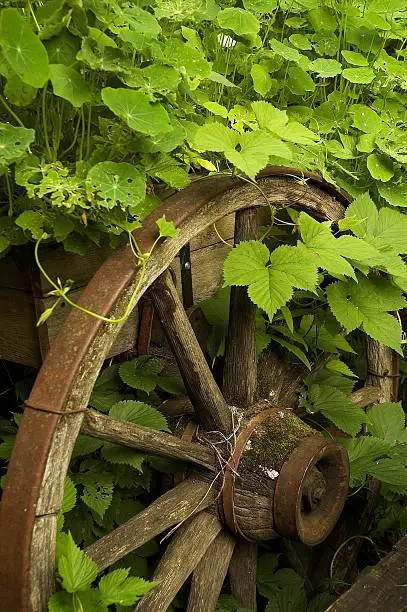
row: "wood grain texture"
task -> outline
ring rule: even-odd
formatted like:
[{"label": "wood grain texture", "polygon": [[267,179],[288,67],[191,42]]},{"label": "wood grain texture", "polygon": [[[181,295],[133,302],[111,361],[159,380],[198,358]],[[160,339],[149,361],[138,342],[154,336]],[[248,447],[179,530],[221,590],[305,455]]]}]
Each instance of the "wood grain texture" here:
[{"label": "wood grain texture", "polygon": [[215,490],[209,488],[209,483],[187,480],[160,497],[144,510],[122,525],[87,548],[86,553],[91,557],[101,572],[130,552],[141,546],[162,532],[212,504],[215,498]]},{"label": "wood grain texture", "polygon": [[159,277],[150,290],[149,294],[166,333],[173,352],[175,356],[187,390],[196,412],[198,420],[204,428],[220,430],[226,434],[231,430],[231,413],[215,381],[197,340],[170,275],[166,273]]},{"label": "wood grain texture", "polygon": [[257,564],[257,545],[242,539],[239,539],[236,544],[229,568],[229,575],[232,595],[240,606],[249,609],[253,612],[257,611],[256,592]]},{"label": "wood grain texture", "polygon": [[148,594],[142,598],[137,607],[137,612],[166,612],[173,599],[187,578],[194,570],[222,528],[222,525],[215,516],[206,512],[202,512],[186,521],[178,530],[168,546],[153,575],[152,580],[159,580],[160,584]]},{"label": "wood grain texture", "polygon": [[190,592],[188,601],[187,612],[213,612],[216,606],[235,546],[235,538],[228,532],[223,529],[217,536],[210,546],[193,572]]},{"label": "wood grain texture", "polygon": [[359,612],[363,610],[374,611],[401,612],[407,609],[407,567],[406,563],[407,553],[407,537],[403,537],[388,555],[366,574],[360,577],[351,588],[328,608],[327,612]]},{"label": "wood grain texture", "polygon": [[[253,403],[257,382],[256,341],[256,317],[257,307],[248,296],[246,287],[233,286],[231,290],[228,331],[226,344],[223,389],[225,399],[230,404],[242,407],[247,407]],[[257,238],[259,227],[259,211],[255,208],[250,208],[236,213],[235,230],[235,244],[245,241],[253,240]]]},{"label": "wood grain texture", "polygon": [[80,433],[90,436],[153,454],[188,461],[207,468],[217,472],[218,462],[214,452],[211,448],[200,444],[184,441],[170,434],[134,424],[130,422],[119,420],[89,411],[84,417]]}]

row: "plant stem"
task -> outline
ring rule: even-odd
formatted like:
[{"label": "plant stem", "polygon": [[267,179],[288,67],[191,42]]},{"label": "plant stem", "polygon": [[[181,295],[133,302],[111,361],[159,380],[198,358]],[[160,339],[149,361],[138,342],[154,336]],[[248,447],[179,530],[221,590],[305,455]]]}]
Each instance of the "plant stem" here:
[{"label": "plant stem", "polygon": [[44,137],[48,158],[51,162],[53,158],[50,146],[48,135],[48,131],[46,102],[46,95],[47,93],[48,81],[43,88],[42,99],[42,113],[43,127]]},{"label": "plant stem", "polygon": [[5,173],[5,179],[6,183],[9,202],[8,215],[10,218],[13,214],[13,199],[10,181],[9,174],[9,168],[6,168]]},{"label": "plant stem", "polygon": [[0,100],[4,107],[19,125],[21,127],[25,128],[25,126],[18,116],[10,107],[5,100],[1,94],[0,95]]}]

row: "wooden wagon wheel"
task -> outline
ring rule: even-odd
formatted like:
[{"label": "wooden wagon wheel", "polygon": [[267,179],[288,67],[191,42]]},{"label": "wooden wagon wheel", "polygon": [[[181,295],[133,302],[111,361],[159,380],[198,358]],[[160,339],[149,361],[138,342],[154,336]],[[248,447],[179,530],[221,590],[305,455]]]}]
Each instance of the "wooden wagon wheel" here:
[{"label": "wooden wagon wheel", "polygon": [[[85,411],[91,390],[119,328],[72,310],[41,368],[24,412],[9,468],[2,502],[0,532],[1,610],[43,611],[54,588],[54,559],[57,518],[62,501],[65,478],[75,440],[79,432],[138,449],[191,462],[197,468],[183,482],[157,499],[145,510],[86,549],[101,571],[155,536],[181,522],[154,575],[162,581],[136,608],[141,611],[164,612],[188,576],[193,575],[187,611],[213,611],[228,567],[233,594],[240,604],[255,610],[256,541],[281,535],[296,536],[309,544],[317,544],[329,533],[341,512],[348,486],[347,462],[342,447],[319,436],[286,409],[272,407],[266,400],[255,403],[256,371],[254,335],[255,309],[241,288],[233,288],[223,393],[219,390],[197,342],[169,274],[164,272],[181,248],[199,232],[229,213],[237,212],[235,241],[255,238],[258,227],[256,208],[266,204],[263,195],[253,186],[228,176],[198,182],[165,201],[134,234],[143,253],[149,251],[157,235],[155,220],[165,214],[180,230],[177,238],[164,240],[149,260],[138,298],[148,290],[162,321],[202,430],[214,430],[233,442],[221,491],[218,458],[210,445],[181,441],[177,437]],[[273,205],[287,204],[300,206],[319,219],[339,220],[347,200],[315,175],[307,174],[307,184],[294,179],[295,170],[269,168],[259,177],[260,186]],[[137,282],[138,271],[129,248],[123,248],[107,260],[83,292],[79,304],[106,316],[120,317]],[[259,447],[270,449],[273,464],[250,465],[247,449]]]}]

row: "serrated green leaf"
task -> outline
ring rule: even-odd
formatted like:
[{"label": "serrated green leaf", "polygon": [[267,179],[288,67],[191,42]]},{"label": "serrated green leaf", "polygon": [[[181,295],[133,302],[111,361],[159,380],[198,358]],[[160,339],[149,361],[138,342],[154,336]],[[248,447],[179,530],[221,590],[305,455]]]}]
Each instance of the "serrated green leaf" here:
[{"label": "serrated green leaf", "polygon": [[75,507],[76,501],[76,489],[74,484],[69,476],[67,476],[65,482],[63,499],[61,509],[62,513],[67,513]]},{"label": "serrated green leaf", "polygon": [[259,30],[260,24],[256,17],[249,12],[240,8],[226,8],[218,13],[217,17],[217,21],[220,27],[231,30],[236,34],[240,36],[250,35],[255,35]]},{"label": "serrated green leaf", "polygon": [[102,601],[106,605],[118,604],[124,606],[130,606],[137,602],[140,597],[147,593],[152,589],[159,584],[159,581],[153,582],[149,582],[137,577],[128,577],[129,569],[116,569],[100,579],[99,586]]},{"label": "serrated green leaf", "polygon": [[48,612],[74,612],[75,610],[73,604],[73,597],[72,593],[68,593],[64,591],[59,591],[52,595],[48,602]]},{"label": "serrated green leaf", "polygon": [[388,441],[393,444],[399,441],[406,441],[405,418],[405,414],[401,404],[401,402],[395,403],[386,402],[373,406],[369,412],[369,420],[370,418],[369,431],[373,436]]},{"label": "serrated green leaf", "polygon": [[123,464],[128,465],[140,472],[144,471],[142,467],[146,457],[146,455],[120,445],[105,443],[101,453],[103,458],[107,461],[114,464]]},{"label": "serrated green leaf", "polygon": [[48,56],[45,48],[39,37],[34,34],[27,21],[16,8],[5,8],[0,13],[0,43],[5,57],[22,81],[35,88],[43,87],[48,79]]},{"label": "serrated green leaf", "polygon": [[158,358],[147,356],[142,356],[128,362],[123,362],[119,368],[119,375],[124,382],[131,387],[150,393],[157,385],[157,376],[163,369],[165,365],[164,360]]},{"label": "serrated green leaf", "polygon": [[270,253],[268,249],[264,244],[257,241],[244,241],[235,246],[229,253],[224,263],[224,286],[236,285],[241,286],[245,286],[263,278],[264,269],[270,258]]},{"label": "serrated green leaf", "polygon": [[278,109],[268,102],[260,101],[256,101],[251,105],[256,117],[258,123],[261,128],[268,130],[272,132],[287,125],[288,121],[287,112]]},{"label": "serrated green leaf", "polygon": [[342,361],[339,359],[330,359],[325,366],[328,370],[342,374],[349,377],[358,378],[356,374]]},{"label": "serrated green leaf", "polygon": [[401,462],[395,459],[388,458],[384,458],[370,465],[368,469],[368,474],[381,481],[394,486],[407,486],[407,467]]},{"label": "serrated green leaf", "polygon": [[102,90],[102,100],[111,111],[127,123],[129,127],[139,132],[150,135],[154,135],[171,130],[168,114],[163,105],[151,102],[147,94],[141,92],[128,89],[117,88],[117,89],[107,87]]},{"label": "serrated green leaf", "polygon": [[352,439],[340,440],[348,451],[350,466],[350,482],[351,486],[358,486],[364,482],[370,466],[377,460],[382,457],[387,455],[390,445],[388,442],[369,436],[360,436],[362,437]]},{"label": "serrated green leaf", "polygon": [[378,218],[378,211],[376,206],[370,197],[368,193],[364,193],[353,200],[353,201],[347,208],[345,212],[345,219],[359,220],[359,223],[354,225],[353,233],[360,238],[363,238],[367,235],[375,236],[377,230]]},{"label": "serrated green leaf", "polygon": [[254,64],[251,69],[251,75],[253,82],[253,87],[255,91],[264,97],[270,89],[272,84],[271,78],[268,71],[260,64]]},{"label": "serrated green leaf", "polygon": [[75,475],[75,481],[81,483],[83,486],[83,491],[81,498],[84,503],[101,517],[103,517],[112,500],[113,490],[113,477],[110,472],[102,470],[94,470],[90,469]]},{"label": "serrated green leaf", "polygon": [[239,142],[239,136],[237,132],[229,128],[218,122],[211,122],[198,127],[194,136],[194,144],[198,149],[203,150],[219,152],[223,152],[227,150],[233,150]]},{"label": "serrated green leaf", "polygon": [[174,225],[173,221],[167,221],[165,215],[164,215],[156,221],[159,231],[161,237],[165,238],[166,237],[175,238],[179,235],[179,231]]},{"label": "serrated green leaf", "polygon": [[87,189],[93,191],[98,195],[98,204],[110,209],[119,204],[127,207],[136,205],[144,200],[146,192],[145,176],[134,166],[124,162],[119,163],[107,161],[98,163],[91,168],[87,177]]},{"label": "serrated green leaf", "polygon": [[369,171],[371,175],[374,179],[379,180],[383,182],[388,182],[394,175],[394,170],[392,161],[388,158],[382,155],[373,153],[368,156],[367,161],[367,166]]},{"label": "serrated green leaf", "polygon": [[292,121],[282,128],[274,129],[275,133],[285,140],[292,142],[296,144],[307,145],[312,145],[319,140],[319,136],[302,124],[295,121]]},{"label": "serrated green leaf", "polygon": [[292,353],[311,371],[311,365],[304,351],[297,346],[285,340],[278,336],[272,334],[272,335],[268,336],[273,340]]},{"label": "serrated green leaf", "polygon": [[102,446],[103,442],[101,440],[93,438],[83,435],[79,435],[75,443],[74,449],[72,454],[72,458],[75,458],[81,456],[87,455],[92,453]]},{"label": "serrated green leaf", "polygon": [[62,579],[62,586],[69,593],[74,593],[78,591],[85,591],[90,588],[92,582],[96,579],[98,572],[97,566],[75,543],[70,533],[60,533],[57,537],[59,541],[59,545],[61,553],[58,559],[58,571]]},{"label": "serrated green leaf", "polygon": [[308,400],[311,406],[311,411],[315,412],[319,411],[344,432],[354,436],[360,431],[362,424],[366,422],[366,414],[362,409],[357,407],[344,393],[335,388],[324,385],[312,384],[309,389],[307,394]]},{"label": "serrated green leaf", "polygon": [[361,67],[359,68],[347,68],[343,70],[342,74],[343,78],[344,78],[352,83],[363,84],[369,84],[374,80],[375,74],[373,70],[369,67]]},{"label": "serrated green leaf", "polygon": [[164,431],[170,431],[165,416],[157,409],[145,403],[133,400],[125,400],[117,403],[110,409],[109,416],[116,419],[129,421],[138,425]]},{"label": "serrated green leaf", "polygon": [[228,160],[251,178],[254,179],[260,170],[266,166],[271,155],[277,156],[289,160],[292,158],[292,153],[289,147],[285,143],[265,132],[259,131],[246,132],[239,137],[240,151],[234,149],[226,150],[225,154]]},{"label": "serrated green leaf", "polygon": [[91,100],[92,95],[91,90],[88,84],[80,74],[75,70],[63,64],[50,64],[49,69],[50,78],[53,88],[54,94],[70,102],[75,107],[80,107]]}]

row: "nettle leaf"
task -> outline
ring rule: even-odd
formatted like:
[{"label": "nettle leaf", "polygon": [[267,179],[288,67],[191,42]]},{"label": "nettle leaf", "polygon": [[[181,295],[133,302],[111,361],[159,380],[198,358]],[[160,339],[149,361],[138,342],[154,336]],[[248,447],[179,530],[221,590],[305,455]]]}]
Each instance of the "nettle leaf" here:
[{"label": "nettle leaf", "polygon": [[148,95],[141,92],[128,89],[118,88],[116,89],[107,87],[102,90],[102,100],[111,111],[127,123],[129,127],[144,134],[153,135],[170,131],[171,127],[168,114],[163,105],[151,102]]},{"label": "nettle leaf", "polygon": [[57,536],[57,550],[59,553],[57,563],[58,571],[62,579],[62,586],[69,593],[74,593],[78,591],[84,591],[88,590],[98,574],[98,569],[96,565],[75,543],[70,533],[59,533]]},{"label": "nettle leaf", "polygon": [[35,131],[32,129],[28,129],[20,127],[15,127],[9,124],[0,123],[0,167],[4,165],[6,166],[26,156],[28,147],[32,144],[35,138]]},{"label": "nettle leaf", "polygon": [[108,161],[98,163],[90,169],[86,180],[88,190],[95,191],[98,198],[98,204],[112,210],[118,204],[129,207],[133,207],[141,202],[145,199],[146,189],[145,176],[134,166],[128,163],[123,162],[119,163]]},{"label": "nettle leaf", "polygon": [[61,513],[67,513],[75,507],[76,501],[76,489],[74,484],[69,476],[67,476],[65,482],[63,499],[61,509]]},{"label": "nettle leaf", "polygon": [[236,131],[231,129],[216,121],[215,122],[207,123],[202,126],[199,126],[194,135],[194,146],[200,150],[204,150],[218,152],[223,152],[227,150],[233,150],[239,142],[239,135]]},{"label": "nettle leaf", "polygon": [[330,228],[330,222],[324,222],[320,223],[311,217],[306,212],[301,212],[298,220],[301,236],[307,249],[311,252],[316,259],[316,265],[326,270],[332,275],[340,278],[346,275],[356,279],[352,265],[344,258],[368,262],[374,257],[379,255],[377,250],[372,246],[357,238],[350,236],[343,236],[339,238],[335,238],[332,234]]},{"label": "nettle leaf", "polygon": [[373,153],[367,157],[367,166],[369,171],[371,175],[374,179],[379,180],[383,182],[388,182],[394,175],[393,164],[391,160],[383,155]]},{"label": "nettle leaf", "polygon": [[260,64],[254,64],[251,69],[251,75],[253,82],[253,86],[254,90],[262,96],[265,96],[271,88],[272,82],[271,78],[268,71]]},{"label": "nettle leaf", "polygon": [[355,127],[363,132],[371,134],[376,134],[379,132],[383,125],[382,121],[380,117],[374,110],[367,106],[362,104],[355,104],[350,107],[349,111],[353,118],[353,124]]},{"label": "nettle leaf", "polygon": [[163,359],[147,356],[142,356],[130,361],[122,363],[119,368],[119,374],[123,382],[129,386],[149,393],[155,389],[158,383],[158,374],[165,368],[165,363]]},{"label": "nettle leaf", "polygon": [[312,384],[307,393],[307,397],[311,412],[320,412],[339,428],[346,433],[354,436],[360,431],[362,424],[366,422],[366,414],[362,409],[357,407],[343,392],[333,387],[325,385]]},{"label": "nettle leaf", "polygon": [[102,601],[106,605],[118,604],[122,606],[132,606],[141,597],[159,584],[159,581],[153,582],[149,582],[141,578],[135,577],[128,577],[130,569],[117,569],[109,573],[101,578],[98,585]]},{"label": "nettle leaf", "polygon": [[251,178],[254,179],[258,172],[266,166],[271,155],[281,157],[288,160],[292,159],[292,153],[289,147],[279,139],[274,137],[267,133],[259,131],[246,132],[241,135],[239,139],[240,151],[235,150],[226,150],[225,155],[229,161]]},{"label": "nettle leaf", "polygon": [[312,66],[311,70],[317,73],[319,77],[324,78],[328,78],[336,76],[342,72],[342,64],[336,60],[330,59],[318,58],[312,62]]},{"label": "nettle leaf", "polygon": [[107,461],[114,464],[122,464],[129,465],[141,473],[143,470],[142,465],[146,459],[146,455],[120,445],[108,443],[105,443],[101,452],[103,458]]},{"label": "nettle leaf", "polygon": [[277,310],[291,299],[295,287],[296,288],[314,291],[317,281],[317,269],[313,257],[305,250],[301,250],[297,247],[281,246],[271,253],[264,244],[254,241],[240,243],[230,251],[224,265],[224,286],[235,285],[248,286],[248,295],[255,304],[267,312],[271,320]]},{"label": "nettle leaf", "polygon": [[160,411],[153,407],[142,402],[131,400],[124,400],[117,403],[110,409],[109,416],[116,419],[129,421],[138,425],[164,431],[170,431],[165,416]]},{"label": "nettle leaf", "polygon": [[26,20],[16,8],[6,8],[1,11],[0,16],[0,45],[2,46],[4,55],[13,69],[24,82],[33,87],[39,88],[44,86],[48,78],[48,57],[47,52],[43,44],[38,37],[34,33]]},{"label": "nettle leaf", "polygon": [[91,101],[92,95],[91,90],[89,85],[77,71],[63,64],[52,64],[49,66],[50,78],[55,95],[67,100],[75,107],[81,107],[83,104]]},{"label": "nettle leaf", "polygon": [[231,30],[236,34],[240,36],[249,35],[249,36],[257,34],[260,28],[260,24],[257,18],[248,11],[240,8],[226,8],[218,13],[217,17],[217,21],[220,27]]},{"label": "nettle leaf", "polygon": [[347,68],[343,70],[342,74],[343,78],[344,78],[352,83],[361,84],[370,84],[373,80],[375,76],[374,72],[371,68],[365,67],[359,68]]},{"label": "nettle leaf", "polygon": [[369,418],[370,422],[369,431],[372,435],[384,440],[386,440],[393,444],[399,441],[407,442],[407,434],[405,426],[405,414],[402,407],[401,402],[396,403],[383,403],[373,406],[369,412]]},{"label": "nettle leaf", "polygon": [[83,493],[81,496],[82,501],[92,510],[97,513],[100,517],[103,517],[112,500],[113,492],[113,477],[111,473],[102,469],[86,469],[88,465],[83,461],[81,468],[85,464],[85,470],[75,475],[75,481],[83,485]]},{"label": "nettle leaf", "polygon": [[369,279],[359,275],[358,282],[351,280],[339,281],[328,286],[326,290],[329,305],[335,317],[344,326],[348,333],[357,328],[361,328],[371,337],[401,353],[400,343],[401,339],[401,327],[399,321],[387,311],[393,311],[405,307],[406,303],[400,290],[390,285],[386,279],[379,278]]},{"label": "nettle leaf", "polygon": [[368,436],[362,436],[357,438],[340,440],[348,452],[350,467],[350,485],[354,487],[363,484],[369,470],[374,462],[387,455],[390,447],[389,443],[374,437]]},{"label": "nettle leaf", "polygon": [[349,377],[358,378],[356,374],[355,375],[349,367],[349,366],[339,359],[330,359],[325,366],[328,370],[342,374]]},{"label": "nettle leaf", "polygon": [[349,63],[356,66],[361,66],[363,67],[368,66],[368,60],[362,53],[353,51],[346,50],[342,50],[341,53],[345,60]]},{"label": "nettle leaf", "polygon": [[394,486],[407,486],[407,469],[404,463],[398,460],[390,458],[384,458],[370,465],[368,469],[368,474],[381,481]]},{"label": "nettle leaf", "polygon": [[288,122],[287,112],[278,109],[268,102],[260,101],[256,101],[251,105],[256,117],[258,123],[260,127],[272,132],[286,126]]},{"label": "nettle leaf", "polygon": [[[369,235],[374,236],[377,230],[378,218],[378,211],[376,206],[368,193],[364,193],[353,200],[353,201],[347,208],[345,212],[345,219],[352,219],[353,225],[352,232],[361,239]],[[358,220],[358,224],[354,222]]]}]

